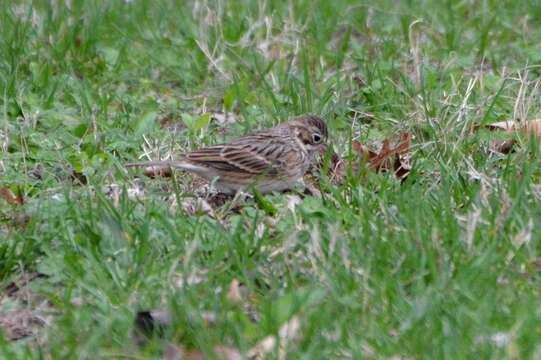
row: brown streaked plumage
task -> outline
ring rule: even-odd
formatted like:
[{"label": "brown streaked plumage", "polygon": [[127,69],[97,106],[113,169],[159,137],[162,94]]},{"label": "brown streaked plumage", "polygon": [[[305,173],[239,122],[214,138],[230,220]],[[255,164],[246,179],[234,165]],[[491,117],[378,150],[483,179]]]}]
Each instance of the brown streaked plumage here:
[{"label": "brown streaked plumage", "polygon": [[126,166],[168,166],[192,172],[210,181],[216,179],[215,184],[219,191],[231,193],[241,190],[252,184],[263,193],[291,189],[296,183],[301,182],[303,177],[318,155],[327,150],[328,133],[326,124],[320,117],[313,115],[303,115],[270,129],[263,130],[240,138],[231,142],[207,147],[184,154],[178,160],[162,161],[154,161],[130,164]]}]

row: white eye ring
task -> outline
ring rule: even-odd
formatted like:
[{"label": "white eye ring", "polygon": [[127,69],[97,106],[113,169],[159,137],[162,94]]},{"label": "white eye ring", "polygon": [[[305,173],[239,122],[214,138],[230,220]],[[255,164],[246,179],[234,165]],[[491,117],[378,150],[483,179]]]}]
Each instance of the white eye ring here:
[{"label": "white eye ring", "polygon": [[322,140],[322,138],[320,134],[316,133],[312,134],[312,139],[314,144],[317,144],[321,142]]}]

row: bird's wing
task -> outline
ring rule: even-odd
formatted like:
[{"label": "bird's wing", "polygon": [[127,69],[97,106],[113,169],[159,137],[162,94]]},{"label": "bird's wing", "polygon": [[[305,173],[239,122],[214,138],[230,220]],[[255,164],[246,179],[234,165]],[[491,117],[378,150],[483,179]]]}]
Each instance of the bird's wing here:
[{"label": "bird's wing", "polygon": [[255,176],[263,174],[270,176],[275,176],[279,174],[284,165],[282,156],[285,151],[284,142],[279,140],[258,135],[251,135],[230,143],[213,146],[194,151],[185,155],[185,158],[195,164],[211,167],[217,170],[251,174]]}]

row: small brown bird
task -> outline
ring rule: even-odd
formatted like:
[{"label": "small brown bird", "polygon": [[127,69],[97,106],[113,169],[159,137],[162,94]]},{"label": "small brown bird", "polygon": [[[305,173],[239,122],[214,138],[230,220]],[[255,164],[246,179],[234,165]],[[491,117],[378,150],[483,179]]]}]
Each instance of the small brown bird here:
[{"label": "small brown bird", "polygon": [[319,154],[324,154],[327,150],[328,131],[325,123],[320,117],[312,115],[302,115],[275,127],[244,136],[231,142],[208,147],[184,154],[178,160],[160,161],[154,161],[128,164],[129,167],[138,166],[167,166],[192,172],[210,181],[216,179],[215,184],[219,192],[232,193],[244,189],[252,184],[262,193],[291,189],[295,184],[300,183],[307,170],[314,164]]}]

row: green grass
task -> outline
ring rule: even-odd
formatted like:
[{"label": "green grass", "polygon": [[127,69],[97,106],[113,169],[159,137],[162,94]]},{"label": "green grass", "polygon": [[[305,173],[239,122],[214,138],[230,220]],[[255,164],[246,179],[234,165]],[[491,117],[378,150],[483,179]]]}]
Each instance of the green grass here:
[{"label": "green grass", "polygon": [[[535,118],[540,110],[537,84],[541,74],[541,5],[536,1],[383,1],[377,2],[331,1],[71,1],[68,5],[43,0],[6,2],[0,7],[0,186],[24,195],[24,206],[11,205],[0,199],[0,315],[23,309],[48,320],[45,326],[30,326],[31,335],[16,341],[0,335],[1,358],[158,358],[169,341],[209,352],[213,345],[229,345],[244,353],[295,316],[301,321],[299,335],[287,343],[287,359],[369,358],[382,359],[541,358],[541,310],[539,299],[541,284],[541,161],[537,139],[523,139],[512,155],[496,155],[488,150],[488,132],[471,133],[472,125],[516,118]],[[122,165],[148,154],[155,159],[273,125],[304,112],[318,113],[328,121],[335,150],[348,157],[352,137],[373,145],[406,129],[413,134],[412,173],[402,185],[390,174],[361,173],[337,187],[323,183],[323,198],[306,197],[293,209],[291,196],[280,194],[266,196],[276,213],[249,201],[233,212],[229,203],[215,210],[215,216],[186,210],[183,205],[197,197],[191,176],[177,172],[175,179],[135,179]],[[170,308],[174,324],[146,347],[136,347],[130,337],[136,312],[147,308]],[[226,294],[233,279],[238,279],[250,292],[241,305],[233,303]],[[8,286],[37,273],[45,273],[10,296]],[[230,113],[231,122],[221,125],[210,114]],[[201,316],[208,311],[216,315],[216,322],[208,325]],[[128,196],[137,187],[144,189],[144,197]],[[278,348],[267,357],[279,358]]]}]

